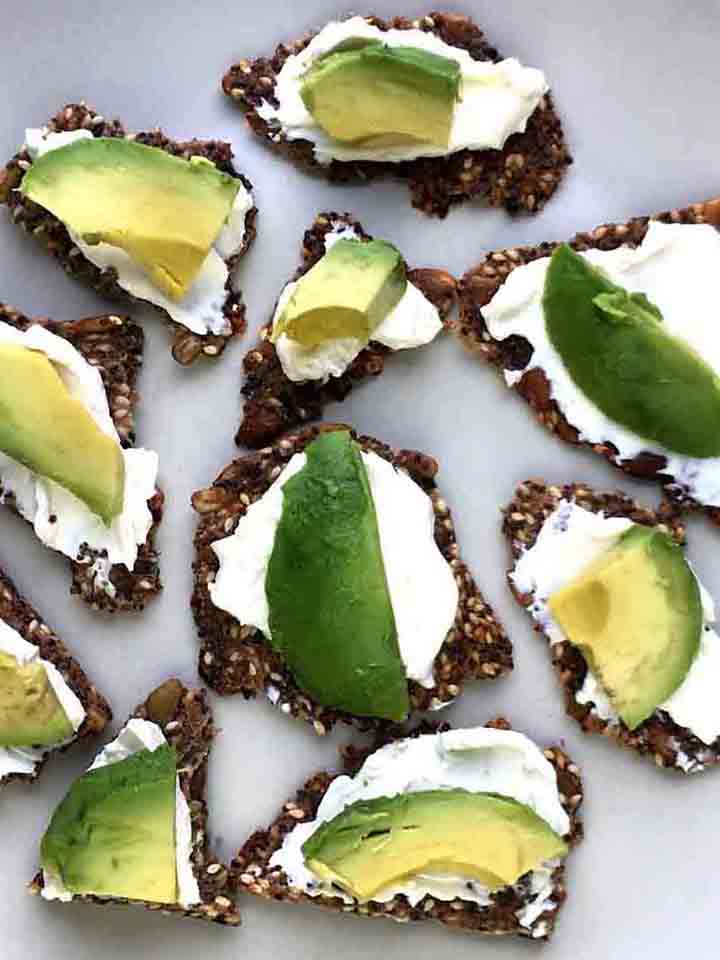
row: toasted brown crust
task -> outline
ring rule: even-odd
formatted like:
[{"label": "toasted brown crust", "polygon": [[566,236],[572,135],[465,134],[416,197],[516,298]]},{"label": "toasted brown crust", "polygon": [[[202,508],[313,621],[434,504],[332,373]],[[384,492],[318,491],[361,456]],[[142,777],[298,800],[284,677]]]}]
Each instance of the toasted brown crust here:
[{"label": "toasted brown crust", "polygon": [[[177,678],[161,684],[134,713],[133,717],[152,721],[160,726],[168,742],[177,751],[177,764],[180,786],[190,809],[193,845],[191,858],[193,869],[201,894],[201,903],[186,909],[182,906],[133,901],[122,898],[104,898],[93,896],[75,896],[75,900],[102,905],[113,904],[128,904],[159,912],[235,926],[241,922],[229,884],[228,868],[215,858],[209,849],[207,824],[208,810],[206,795],[207,771],[210,749],[216,732],[206,690],[186,688]],[[30,894],[40,894],[44,886],[42,872],[39,872],[29,886]]]},{"label": "toasted brown crust", "polygon": [[[515,913],[529,900],[526,882],[522,880],[513,887],[504,889],[493,896],[491,905],[484,907],[462,900],[446,902],[427,896],[413,908],[403,896],[397,896],[389,903],[348,904],[338,898],[312,897],[290,886],[283,871],[269,866],[270,858],[281,846],[286,835],[300,822],[314,819],[320,803],[333,779],[340,774],[355,775],[371,753],[397,738],[384,733],[370,747],[359,749],[349,746],[343,752],[343,769],[338,773],[320,772],[309,779],[293,800],[285,804],[277,818],[268,829],[255,832],[245,843],[231,864],[232,879],[238,890],[269,899],[294,903],[310,903],[343,913],[391,919],[400,922],[434,920],[454,929],[475,933],[498,935],[514,934],[547,941],[552,935],[560,909],[566,898],[565,861],[554,871],[553,907],[538,916],[528,929],[520,924]],[[560,799],[570,819],[569,845],[574,848],[581,840],[584,832],[578,812],[583,800],[583,788],[579,769],[559,746],[543,751],[556,770]],[[440,726],[423,723],[409,736],[449,729],[447,724]],[[498,719],[486,725],[500,729],[511,729],[506,720]]]},{"label": "toasted brown crust", "polygon": [[[8,323],[20,331],[37,324],[69,341],[91,365],[99,369],[107,394],[110,413],[124,448],[132,447],[135,441],[134,410],[138,400],[136,382],[142,361],[144,337],[142,329],[126,316],[106,315],[85,318],[71,322],[62,322],[43,317],[28,317],[6,305],[0,303],[0,322]],[[110,568],[109,578],[114,588],[113,596],[105,590],[92,569],[94,562],[103,559],[98,551],[84,547],[78,560],[71,560],[72,580],[71,593],[79,596],[93,608],[112,613],[121,610],[139,610],[162,589],[158,557],[154,544],[155,535],[162,518],[164,496],[159,489],[148,503],[154,522],[145,543],[138,548],[138,557],[132,572],[120,564]],[[0,501],[18,513],[12,492],[4,493],[0,485]]]},{"label": "toasted brown crust", "polygon": [[[356,358],[342,376],[329,378],[327,382],[317,381],[293,382],[284,373],[274,345],[269,339],[272,323],[272,314],[269,321],[261,330],[259,343],[246,354],[243,363],[245,381],[242,392],[245,397],[242,423],[235,438],[239,446],[259,448],[273,441],[284,432],[297,426],[320,418],[327,403],[343,401],[358,381],[383,373],[386,357],[393,352],[379,343],[371,342]],[[302,249],[302,263],[291,280],[296,281],[311,269],[326,253],[325,236],[335,230],[345,228],[353,229],[358,236],[366,240],[372,239],[351,215],[326,212],[318,215],[310,228],[305,232]],[[408,270],[408,278],[437,308],[444,321],[457,300],[456,280],[445,271],[427,268]]]},{"label": "toasted brown crust", "polygon": [[[549,645],[552,661],[563,689],[567,714],[577,721],[585,733],[600,733],[652,759],[657,766],[682,770],[686,773],[695,773],[718,763],[720,759],[720,738],[711,746],[706,745],[687,729],[676,724],[667,713],[659,710],[633,732],[621,721],[611,722],[601,719],[590,705],[578,703],[574,695],[583,685],[588,669],[581,653],[570,642]],[[673,506],[666,501],[656,512],[647,508],[620,492],[599,493],[584,485],[549,486],[540,481],[531,480],[519,485],[513,499],[504,512],[503,530],[511,546],[513,560],[517,560],[523,552],[533,546],[545,521],[563,500],[573,501],[584,509],[610,517],[625,517],[636,523],[648,526],[658,526],[680,544],[685,543],[685,529]],[[533,602],[532,595],[520,594],[509,579],[510,588],[519,603],[527,609]],[[547,638],[539,624],[534,622],[534,629]]]},{"label": "toasted brown crust", "polygon": [[[589,444],[580,440],[577,428],[568,422],[551,396],[550,384],[541,368],[528,366],[532,356],[532,345],[522,337],[512,335],[503,341],[494,340],[489,334],[482,311],[515,268],[552,254],[558,243],[544,243],[533,247],[517,247],[491,253],[477,266],[466,273],[460,282],[460,320],[449,325],[465,345],[501,371],[526,371],[514,387],[533,409],[539,422],[567,443],[590,448],[630,475],[643,479],[656,479],[662,484],[668,497],[686,508],[704,510],[713,522],[720,525],[720,510],[700,505],[665,472],[666,458],[652,453],[642,453],[633,459],[618,461],[618,450],[610,443]],[[710,201],[658,214],[652,217],[639,217],[622,224],[605,224],[590,232],[578,233],[568,242],[575,250],[584,251],[591,249],[611,250],[624,245],[636,247],[642,243],[651,219],[667,223],[708,224],[720,227],[720,197]]]},{"label": "toasted brown crust", "polygon": [[[254,627],[244,625],[212,603],[209,588],[219,566],[210,544],[231,534],[249,506],[263,495],[295,452],[301,452],[322,430],[351,429],[339,424],[322,424],[287,435],[270,448],[237,459],[222,472],[212,486],[193,495],[193,507],[201,517],[195,536],[194,591],[191,603],[201,642],[199,667],[202,678],[220,694],[242,693],[247,699],[264,692],[285,713],[311,723],[318,734],[323,735],[338,721],[355,725],[363,730],[388,726],[387,722],[373,718],[361,718],[322,706],[297,687],[283,661]],[[408,684],[412,711],[434,709],[457,698],[467,680],[498,678],[513,669],[512,646],[459,555],[451,514],[434,481],[439,466],[433,458],[414,451],[395,451],[371,437],[355,437],[361,447],[406,470],[411,478],[431,497],[435,513],[435,536],[439,549],[452,567],[460,592],[457,619],[435,661],[435,687],[429,690],[412,681]]]},{"label": "toasted brown crust", "polygon": [[[7,203],[14,222],[38,238],[66,272],[88,284],[102,296],[127,302],[141,302],[117,284],[115,270],[101,270],[86,258],[74,244],[63,223],[47,210],[24,197],[17,189],[32,160],[26,150],[20,150],[0,172],[0,203]],[[82,102],[67,105],[48,121],[47,129],[52,132],[74,131],[80,129],[90,130],[95,137],[114,137],[131,139],[181,157],[202,156],[214,163],[220,170],[240,180],[247,189],[251,189],[251,183],[233,167],[231,144],[221,141],[192,140],[181,142],[171,140],[159,130],[134,134],[129,134],[118,120],[109,121]],[[172,351],[174,359],[182,365],[192,364],[199,356],[218,357],[231,339],[246,331],[245,308],[241,292],[233,289],[232,278],[234,268],[249,248],[256,234],[256,207],[247,213],[245,242],[240,252],[226,261],[230,274],[226,285],[227,295],[223,312],[232,328],[228,335],[197,335],[172,320],[164,309],[151,304],[166,320],[174,335]]]},{"label": "toasted brown crust", "polygon": [[[256,111],[263,100],[277,105],[274,93],[277,76],[288,58],[302,51],[317,34],[309,33],[292,43],[278,45],[272,57],[242,60],[230,67],[222,81],[222,91],[245,110],[248,126],[273,148],[309,172],[323,176],[331,182],[364,182],[388,175],[408,180],[413,206],[428,214],[444,217],[452,206],[481,196],[494,206],[502,206],[510,213],[539,211],[556,190],[571,160],[551,94],[547,94],[528,122],[525,133],[512,135],[501,150],[463,151],[442,158],[423,158],[399,164],[367,161],[335,161],[324,167],[313,158],[313,145],[308,141],[287,141],[277,123],[268,123]],[[461,14],[434,12],[415,21],[401,16],[388,21],[372,16],[364,18],[380,29],[418,29],[434,34],[450,45],[468,51],[476,61],[497,61],[502,58],[470,18]]]},{"label": "toasted brown crust", "polygon": [[21,782],[32,783],[39,777],[45,765],[53,754],[64,752],[80,739],[100,735],[112,718],[111,706],[93,684],[65,645],[24,597],[20,595],[10,578],[0,569],[0,620],[15,630],[26,641],[38,647],[42,659],[53,664],[83,705],[86,715],[85,720],[68,744],[50,749],[45,757],[37,766],[33,774],[10,774],[0,778],[0,788],[11,782]]}]

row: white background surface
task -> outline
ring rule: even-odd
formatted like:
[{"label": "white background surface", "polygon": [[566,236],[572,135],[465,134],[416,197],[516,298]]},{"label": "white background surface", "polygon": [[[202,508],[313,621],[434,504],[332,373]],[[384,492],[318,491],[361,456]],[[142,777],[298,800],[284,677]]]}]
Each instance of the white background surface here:
[{"label": "white background surface", "polygon": [[[403,183],[340,189],[306,177],[266,151],[244,127],[242,116],[219,91],[220,76],[240,56],[268,55],[276,44],[347,10],[333,2],[138,0],[31,0],[20,5],[0,0],[0,157],[9,157],[22,141],[25,125],[39,125],[68,101],[83,98],[136,131],[161,124],[172,137],[213,136],[233,141],[237,166],[254,181],[260,212],[258,240],[239,272],[246,292],[250,334],[229,348],[220,362],[182,370],[170,358],[167,332],[155,314],[134,311],[146,324],[147,346],[138,429],[140,442],[158,450],[168,503],[159,538],[166,591],[143,615],[103,619],[69,597],[66,559],[43,549],[23,522],[0,512],[0,563],[72,648],[112,702],[118,724],[158,681],[178,672],[189,683],[195,679],[196,638],[188,606],[191,585],[192,491],[207,484],[237,454],[232,439],[239,417],[240,358],[298,260],[301,235],[319,209],[353,210],[370,232],[398,243],[412,265],[437,265],[461,274],[489,248],[566,236],[602,222],[706,199],[720,191],[719,51],[720,5],[712,0],[613,0],[585,5],[573,0],[456,3],[482,24],[501,51],[547,71],[576,161],[559,193],[539,217],[518,220],[468,204],[439,223],[411,210]],[[719,771],[688,779],[661,771],[599,738],[583,738],[564,713],[547,653],[504,585],[507,550],[499,531],[499,508],[526,476],[621,487],[654,503],[656,491],[625,479],[590,454],[570,451],[535,425],[522,401],[503,389],[498,377],[447,338],[429,348],[392,358],[385,375],[330,412],[393,444],[424,449],[441,459],[440,483],[454,512],[463,553],[515,642],[516,672],[507,680],[471,687],[446,717],[456,724],[475,724],[501,713],[542,742],[563,740],[585,773],[587,841],[569,858],[569,897],[548,954],[560,960],[621,960],[717,957],[717,865],[720,858]],[[234,931],[127,910],[45,904],[23,892],[36,867],[39,840],[52,809],[95,752],[91,745],[55,762],[35,788],[9,787],[0,797],[0,955],[3,960],[160,958],[249,957],[358,960],[382,954],[384,960],[485,957],[512,960],[534,954],[532,943],[465,938],[429,924],[404,927],[242,898],[243,928]],[[211,831],[219,854],[228,857],[256,827],[265,825],[311,771],[333,764],[337,745],[350,737],[345,729],[323,740],[262,702],[215,701],[220,733],[210,770]],[[0,298],[25,311],[67,319],[115,308],[67,277],[0,211]],[[720,598],[720,572],[715,561],[720,532],[697,520],[691,524],[691,555],[705,584]],[[378,14],[425,14],[426,6],[376,1]]]}]

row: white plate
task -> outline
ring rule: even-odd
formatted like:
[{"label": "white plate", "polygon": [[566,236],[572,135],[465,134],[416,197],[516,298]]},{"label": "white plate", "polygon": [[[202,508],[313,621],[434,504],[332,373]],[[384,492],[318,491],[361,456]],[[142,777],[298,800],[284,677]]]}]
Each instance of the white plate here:
[{"label": "white plate", "polygon": [[[171,360],[164,323],[148,311],[134,311],[146,324],[147,346],[138,429],[140,441],[159,450],[168,503],[160,538],[165,593],[143,615],[104,620],[70,597],[66,560],[43,549],[25,524],[0,510],[0,563],[64,638],[111,699],[118,724],[158,681],[178,672],[189,682],[195,677],[196,637],[188,606],[191,587],[192,491],[207,484],[237,453],[232,438],[238,423],[241,358],[283,284],[297,266],[302,235],[319,209],[352,210],[371,233],[398,243],[411,264],[441,266],[461,274],[488,249],[567,236],[579,229],[708,198],[719,190],[718,7],[715,1],[645,0],[579,4],[575,1],[464,4],[502,51],[547,71],[577,164],[541,216],[512,220],[503,213],[467,204],[439,223],[412,211],[404,183],[342,188],[307,177],[268,152],[244,126],[242,115],[219,91],[220,78],[231,63],[244,56],[264,55],[346,8],[333,2],[274,0],[251,4],[214,0],[186,5],[175,0],[33,0],[4,8],[0,33],[1,159],[13,154],[27,125],[38,125],[68,101],[82,97],[136,131],[161,124],[173,137],[214,136],[233,141],[237,166],[254,181],[260,210],[258,241],[240,269],[248,303],[250,332],[218,361],[183,370]],[[525,403],[503,388],[498,377],[448,338],[432,347],[393,357],[383,378],[356,391],[349,402],[328,411],[391,443],[430,451],[441,460],[440,483],[454,512],[463,553],[515,642],[516,672],[507,680],[473,686],[444,717],[456,724],[480,723],[501,713],[542,742],[563,741],[585,772],[587,841],[568,860],[569,897],[548,955],[558,960],[677,960],[678,955],[700,960],[716,956],[717,866],[720,859],[719,772],[683,780],[599,738],[584,738],[565,714],[546,650],[504,585],[507,550],[499,529],[499,508],[526,476],[622,488],[653,503],[655,488],[633,483],[590,454],[571,451],[535,425]],[[53,762],[34,789],[12,786],[0,794],[0,956],[5,960],[128,960],[151,955],[159,960],[258,958],[321,960],[341,954],[343,960],[466,958],[526,958],[535,952],[528,943],[461,937],[434,925],[399,926],[241,898],[244,926],[237,932],[136,911],[45,904],[23,892],[36,867],[40,837],[55,805],[92,756],[92,744]],[[333,764],[337,745],[351,736],[344,728],[324,741],[266,704],[214,698],[221,733],[212,757],[210,775],[211,831],[219,853],[228,858],[255,828],[265,825],[310,772]],[[114,308],[69,278],[0,211],[0,298],[25,311],[69,319]],[[690,553],[705,583],[720,599],[719,532],[698,520],[690,525]],[[369,5],[379,15],[426,13],[427,6],[379,0]]]}]

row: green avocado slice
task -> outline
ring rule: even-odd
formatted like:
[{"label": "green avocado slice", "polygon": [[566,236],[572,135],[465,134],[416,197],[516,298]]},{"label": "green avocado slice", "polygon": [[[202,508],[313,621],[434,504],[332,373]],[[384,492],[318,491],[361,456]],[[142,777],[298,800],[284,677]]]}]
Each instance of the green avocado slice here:
[{"label": "green avocado slice", "polygon": [[616,544],[570,583],[549,598],[550,610],[570,642],[579,648],[625,724],[634,730],[678,689],[685,679],[699,650],[703,621],[702,601],[698,582],[681,549],[667,534],[657,529],[634,524]]},{"label": "green avocado slice", "polygon": [[359,46],[348,43],[322,57],[308,70],[301,87],[301,96],[306,107],[320,127],[332,138],[343,143],[378,146],[417,142],[429,143],[442,147],[449,146],[455,106],[460,94],[461,69],[458,61],[414,47],[391,47],[378,43],[364,43]]},{"label": "green avocado slice", "polygon": [[664,329],[660,310],[641,293],[631,293],[610,281],[605,274],[565,244],[554,251],[546,276],[543,299],[546,328],[550,339],[576,385],[606,416],[646,439],[655,442],[676,453],[701,458],[720,456],[720,378],[690,346]]},{"label": "green avocado slice", "polygon": [[178,900],[175,835],[176,763],[175,750],[167,746],[162,746],[153,751],[143,750],[122,761],[90,771],[76,781],[56,810],[41,844],[42,868],[61,879],[69,892],[169,904]]},{"label": "green avocado slice", "polygon": [[86,138],[50,151],[35,160],[23,179],[20,188],[23,195],[50,211],[86,243],[92,245],[104,242],[122,249],[141,266],[155,285],[174,301],[180,301],[186,295],[197,276],[231,210],[240,186],[240,182],[202,158],[185,159],[171,155],[164,150],[121,138]]},{"label": "green avocado slice", "polygon": [[80,499],[109,526],[124,510],[125,462],[119,441],[103,432],[83,404],[71,394],[54,365],[45,353],[12,343],[0,343],[0,450],[32,471],[57,483]]},{"label": "green avocado slice", "polygon": [[367,901],[390,884],[398,884],[419,874],[429,873],[459,875],[477,881],[491,890],[514,884],[520,878],[546,861],[567,855],[567,844],[549,825],[530,808],[510,798],[493,794],[452,789],[424,791],[355,802],[331,820],[322,824],[303,845],[302,850],[308,868],[321,878],[336,884],[358,900]]},{"label": "green avocado slice", "polygon": [[374,331],[399,303],[407,289],[406,266],[400,253],[393,245],[381,240],[365,241],[344,238],[335,242],[325,255],[297,282],[294,292],[274,326],[272,338],[274,342],[283,334],[307,347],[313,347],[334,338],[353,337],[368,342]]},{"label": "green avocado slice", "polygon": [[35,662],[21,665],[15,657],[0,650],[0,747],[38,747],[60,744],[72,737],[74,730],[50,682],[44,664]]},{"label": "green avocado slice", "polygon": [[325,432],[306,448],[307,464],[283,486],[283,511],[276,533],[265,582],[272,646],[282,655],[299,686],[324,705],[359,715],[401,721],[410,711],[407,681],[399,650],[394,616],[387,584],[373,499],[359,448],[347,431]]}]

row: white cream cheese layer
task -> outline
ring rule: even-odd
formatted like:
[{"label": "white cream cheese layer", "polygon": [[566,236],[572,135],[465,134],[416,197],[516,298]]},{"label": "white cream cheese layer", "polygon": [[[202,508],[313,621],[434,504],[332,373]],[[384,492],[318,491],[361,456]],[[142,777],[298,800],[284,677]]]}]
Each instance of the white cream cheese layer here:
[{"label": "white cream cheese layer", "polygon": [[[709,225],[669,224],[652,221],[642,244],[636,249],[625,246],[609,251],[590,250],[581,254],[592,264],[602,268],[613,282],[633,292],[642,292],[661,309],[666,332],[683,339],[720,375],[720,339],[717,335],[716,305],[720,299],[720,233]],[[619,450],[616,462],[632,459],[646,450],[667,458],[665,473],[669,474],[699,502],[708,505],[720,505],[720,458],[697,459],[675,454],[612,421],[579,390],[547,335],[542,304],[542,299],[549,258],[541,258],[513,270],[482,312],[491,336],[498,341],[515,334],[531,342],[534,351],[526,369],[541,368],[548,378],[552,396],[568,421],[579,430],[581,439],[591,444],[610,442]],[[522,376],[524,371],[505,372],[506,383],[513,386]]]},{"label": "white cream cheese layer", "polygon": [[[239,182],[239,189],[229,216],[188,293],[180,302],[172,300],[153,284],[147,274],[124,250],[107,243],[88,245],[69,230],[71,237],[84,256],[102,270],[115,269],[118,284],[130,294],[165,310],[175,322],[198,334],[229,334],[230,325],[222,311],[228,295],[228,269],[224,261],[241,251],[245,240],[246,216],[254,204],[252,194]],[[33,159],[51,150],[61,148],[78,139],[92,138],[92,134],[86,130],[61,133],[45,133],[37,128],[26,132],[25,145]]]},{"label": "white cream cheese layer", "polygon": [[[40,663],[44,668],[51,686],[74,731],[78,731],[84,720],[86,715],[83,705],[55,665],[41,658],[39,648],[26,640],[13,628],[0,618],[0,651],[14,657],[20,666],[36,663]],[[57,744],[40,748],[14,747],[0,747],[0,779],[11,774],[32,775],[38,765],[49,752],[62,744]]]},{"label": "white cream cheese layer", "polygon": [[[178,891],[178,903],[186,909],[202,899],[192,865],[192,826],[189,807],[180,787],[178,778],[176,787],[175,836]],[[98,755],[90,767],[89,771],[120,762],[145,749],[153,751],[167,743],[161,729],[157,724],[142,719],[131,719],[115,740],[108,744]],[[41,895],[47,900],[60,900],[66,903],[73,899],[73,894],[65,888],[61,878],[43,870],[44,886]]]},{"label": "white cream cheese layer", "polygon": [[[280,123],[283,138],[290,140],[304,139],[313,143],[315,159],[324,166],[334,161],[365,160],[391,162],[400,162],[421,157],[445,156],[464,149],[480,150],[501,148],[512,134],[525,131],[527,122],[549,88],[543,73],[536,69],[523,67],[516,59],[507,59],[496,63],[473,60],[468,52],[447,44],[435,35],[418,29],[382,31],[366,22],[361,16],[326,25],[303,51],[288,58],[277,77],[274,91],[279,107],[264,101],[256,110],[263,119]],[[456,61],[461,67],[461,100],[456,104],[449,144],[445,147],[419,142],[390,146],[375,146],[341,143],[332,139],[316,122],[304,104],[300,92],[304,76],[315,61],[349,39],[356,38],[379,40],[389,47],[414,47]]]},{"label": "white cream cheese layer", "polygon": [[[145,542],[153,522],[148,502],[155,494],[158,468],[158,457],[154,451],[139,449],[123,450],[125,465],[124,509],[109,527],[80,500],[55,482],[42,477],[0,452],[0,502],[10,494],[14,495],[14,503],[23,517],[33,524],[36,535],[43,543],[73,559],[77,558],[84,543],[96,551],[106,550],[108,564],[122,564],[132,571],[137,558],[138,546]],[[101,430],[120,444],[119,438],[110,415],[106,393],[100,375],[68,341],[36,325],[23,332],[0,321],[0,343],[9,342],[45,353],[52,362],[70,393],[84,405]]]},{"label": "white cream cheese layer", "polygon": [[[551,595],[574,580],[591,564],[615,545],[624,532],[632,526],[632,522],[624,518],[610,518],[588,511],[569,501],[563,501],[545,522],[534,545],[523,553],[510,576],[517,590],[534,598],[529,610],[553,644],[566,641],[566,637],[550,612],[547,601]],[[715,622],[714,604],[708,592],[698,581],[702,598],[704,622],[699,651],[684,681],[671,697],[656,708],[666,712],[679,725],[688,729],[706,744],[711,744],[720,734],[720,698],[716,695],[720,685],[720,638],[709,625]],[[621,722],[598,680],[588,667],[586,679],[575,699],[582,704],[592,704],[597,715],[606,720]]]},{"label": "white cream cheese layer", "polygon": [[[341,776],[333,780],[321,802],[315,821],[297,825],[286,837],[281,848],[273,855],[269,866],[282,868],[291,885],[313,896],[340,896],[352,903],[351,898],[317,876],[305,866],[302,846],[321,824],[333,819],[354,802],[430,790],[451,789],[494,793],[511,798],[529,807],[560,836],[566,836],[570,828],[569,819],[560,801],[555,770],[537,746],[523,734],[486,728],[476,728],[422,736],[392,743],[371,755],[354,777]],[[372,899],[377,902],[387,902],[402,893],[413,906],[427,895],[443,900],[461,899],[484,906],[491,902],[491,892],[480,883],[468,881],[467,877],[428,874],[418,876],[384,889]],[[532,872],[530,879],[532,898],[518,913],[518,920],[528,928],[542,912],[552,907],[552,873],[558,862],[549,861]]]},{"label": "white cream cheese layer", "polygon": [[[306,347],[282,333],[275,345],[277,354],[285,374],[291,381],[324,380],[341,376],[359,354],[367,345],[367,341],[352,337],[333,339],[313,347]],[[408,281],[406,291],[397,305],[372,333],[371,339],[394,351],[422,346],[432,341],[444,327],[437,309],[418,288]],[[359,235],[351,228],[346,227],[328,232],[325,239],[325,246],[327,251],[340,239],[356,239]],[[291,281],[283,290],[278,301],[273,320],[274,327],[298,285]]]},{"label": "white cream cheese layer", "polygon": [[[395,619],[399,649],[408,677],[429,688],[434,685],[433,666],[435,658],[455,620],[459,596],[452,570],[440,552],[434,540],[434,514],[431,500],[409,476],[375,454],[362,452],[375,507],[387,582]],[[249,508],[232,535],[211,545],[219,561],[219,570],[209,590],[214,605],[227,611],[244,624],[254,626],[270,638],[269,611],[265,587],[266,574],[283,508],[282,486],[305,466],[306,454],[295,454],[269,490]]]}]

